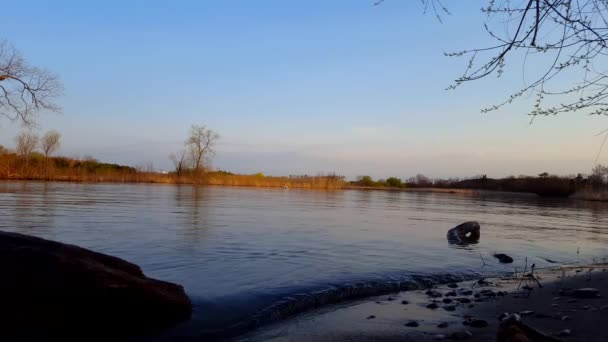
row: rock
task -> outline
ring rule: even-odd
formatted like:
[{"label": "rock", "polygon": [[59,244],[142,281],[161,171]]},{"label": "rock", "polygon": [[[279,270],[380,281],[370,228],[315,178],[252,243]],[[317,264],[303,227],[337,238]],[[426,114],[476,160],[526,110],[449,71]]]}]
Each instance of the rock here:
[{"label": "rock", "polygon": [[438,304],[434,303],[431,303],[426,306],[426,307],[430,309],[437,309],[439,307]]},{"label": "rock", "polygon": [[377,317],[375,315],[371,315],[366,318],[366,319],[371,320],[369,319],[374,319]]},{"label": "rock", "polygon": [[446,328],[450,325],[446,322],[442,322],[438,324],[437,327],[440,328]]},{"label": "rock", "polygon": [[396,300],[392,297],[389,297],[388,296],[387,301],[393,301]]},{"label": "rock", "polygon": [[473,291],[471,290],[464,290],[460,291],[460,294],[464,296],[469,296],[473,295]]},{"label": "rock", "polygon": [[452,303],[452,299],[446,298],[445,297],[442,301],[443,303],[448,304]]},{"label": "rock", "polygon": [[474,335],[470,332],[466,330],[462,330],[460,331],[456,331],[449,335],[449,339],[454,340],[465,340],[470,338]]},{"label": "rock", "polygon": [[451,292],[447,292],[445,295],[446,297],[453,296],[457,296],[457,293],[453,291],[449,291]]},{"label": "rock", "polygon": [[461,303],[471,303],[471,300],[468,298],[457,298],[456,300]]},{"label": "rock", "polygon": [[491,290],[482,290],[480,293],[480,295],[482,295],[486,297],[495,297],[497,296],[495,292]]},{"label": "rock", "polygon": [[557,336],[562,337],[566,337],[571,335],[571,330],[569,329],[565,329],[561,331],[556,334]]},{"label": "rock", "polygon": [[0,317],[3,326],[0,336],[18,334],[21,340],[26,336],[75,336],[85,332],[89,336],[108,336],[119,334],[123,337],[135,335],[169,326],[189,318],[192,310],[191,303],[182,286],[146,277],[138,266],[118,258],[71,245],[15,233],[0,232],[0,269],[3,278],[0,284]]},{"label": "rock", "polygon": [[505,342],[530,342],[535,341],[539,342],[544,341],[552,341],[557,342],[558,340],[522,322],[520,316],[516,314],[511,315],[503,319],[498,328],[498,331],[496,337],[496,341]]},{"label": "rock", "polygon": [[499,253],[497,253],[493,255],[493,256],[498,259],[500,263],[511,263],[513,262],[513,258],[505,254]]},{"label": "rock", "polygon": [[407,300],[403,300],[402,299],[401,304],[406,305],[410,304],[409,303]]},{"label": "rock", "polygon": [[456,307],[455,305],[447,305],[443,307],[444,309],[444,310],[448,311],[452,312],[450,311],[455,311]]},{"label": "rock", "polygon": [[600,297],[600,292],[598,289],[594,288],[580,288],[572,291],[571,296],[578,298],[596,298]]},{"label": "rock", "polygon": [[458,288],[458,284],[456,283],[451,283],[447,285],[449,286],[447,287],[452,288]]},{"label": "rock", "polygon": [[419,323],[415,321],[411,321],[407,323],[406,322],[405,326],[410,327],[418,327],[419,325]]},{"label": "rock", "polygon": [[488,326],[488,322],[486,320],[480,319],[475,319],[470,321],[470,326],[476,328],[481,328],[486,327]]},{"label": "rock", "polygon": [[498,320],[501,321],[502,321],[509,317],[511,315],[507,312],[505,312],[503,313],[498,316]]},{"label": "rock", "polygon": [[449,243],[464,245],[478,242],[480,238],[480,226],[478,222],[466,222],[455,227],[449,230],[447,234],[447,239]]},{"label": "rock", "polygon": [[523,310],[525,311],[520,311],[519,314],[521,316],[530,316],[534,314],[534,311],[530,310]]},{"label": "rock", "polygon": [[429,290],[424,293],[430,297],[434,298],[438,298],[443,296],[440,292],[436,291],[433,291]]}]

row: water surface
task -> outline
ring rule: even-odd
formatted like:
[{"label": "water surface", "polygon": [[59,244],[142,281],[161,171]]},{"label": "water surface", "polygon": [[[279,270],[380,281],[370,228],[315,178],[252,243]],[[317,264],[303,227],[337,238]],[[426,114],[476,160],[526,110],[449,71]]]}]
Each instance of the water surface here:
[{"label": "water surface", "polygon": [[[147,275],[183,285],[196,306],[194,318],[184,329],[190,334],[202,334],[206,331],[225,329],[288,297],[356,283],[378,283],[398,281],[424,275],[511,272],[515,266],[523,270],[524,258],[540,267],[561,263],[600,261],[608,255],[608,204],[560,199],[549,199],[533,196],[489,193],[473,195],[369,191],[322,191],[178,186],[174,185],[35,183],[0,182],[0,230],[20,232],[73,244],[120,257],[140,265]],[[450,246],[445,237],[447,229],[469,220],[479,221],[482,227],[481,242],[467,246]],[[490,255],[495,252],[507,253],[517,259],[513,265],[499,265]],[[481,254],[488,265],[482,267]]]}]

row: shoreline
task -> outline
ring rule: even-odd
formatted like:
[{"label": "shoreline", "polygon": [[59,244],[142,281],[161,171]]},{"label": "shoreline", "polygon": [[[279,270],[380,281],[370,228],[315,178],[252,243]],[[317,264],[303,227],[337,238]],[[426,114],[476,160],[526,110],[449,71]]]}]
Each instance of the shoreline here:
[{"label": "shoreline", "polygon": [[[274,189],[283,189],[327,191],[343,191],[347,190],[360,191],[373,191],[396,192],[448,194],[469,195],[473,196],[485,193],[490,194],[497,194],[523,196],[536,196],[539,198],[547,198],[531,192],[519,192],[477,189],[447,188],[413,188],[373,187],[355,186],[349,185],[341,187],[321,187],[292,185],[286,188],[285,185],[260,185],[232,184],[212,184],[198,183],[186,180],[182,181],[168,181],[146,180],[135,181],[131,180],[120,181],[114,180],[90,180],[54,179],[50,180],[38,179],[0,178],[0,182],[29,183],[53,183],[94,184],[123,184],[166,185],[175,185],[179,186],[186,185],[200,187],[220,187],[243,188]],[[601,203],[608,203],[608,197],[599,197],[595,195],[589,198],[575,194],[568,197],[556,197],[568,200]]]},{"label": "shoreline", "polygon": [[[524,323],[554,337],[568,328],[570,335],[563,337],[564,341],[604,341],[608,334],[600,322],[608,320],[608,263],[597,264],[565,266],[542,270],[534,270],[539,282],[527,278],[508,276],[436,286],[429,291],[421,290],[405,291],[322,308],[264,327],[235,339],[235,341],[329,341],[338,340],[361,341],[421,341],[450,340],[451,334],[468,332],[473,334],[465,340],[474,341],[495,341],[499,323],[497,317],[504,312],[520,313]],[[564,294],[563,289],[595,287],[602,293],[602,298],[573,298]]]}]

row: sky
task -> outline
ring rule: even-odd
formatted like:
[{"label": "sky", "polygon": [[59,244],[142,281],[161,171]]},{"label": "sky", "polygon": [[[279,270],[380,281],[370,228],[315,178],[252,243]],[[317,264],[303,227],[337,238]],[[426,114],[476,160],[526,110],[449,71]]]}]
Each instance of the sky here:
[{"label": "sky", "polygon": [[[62,133],[61,155],[76,157],[91,156],[100,160],[136,166],[153,165],[157,169],[170,170],[169,154],[182,148],[191,124],[203,124],[221,134],[213,164],[216,169],[274,175],[336,173],[352,178],[362,175],[384,178],[392,176],[404,178],[420,173],[433,177],[462,177],[483,174],[494,177],[537,173],[572,174],[591,171],[603,139],[595,135],[608,127],[608,118],[572,113],[529,121],[530,98],[499,111],[482,114],[479,109],[502,101],[522,84],[522,72],[517,65],[501,79],[489,78],[448,91],[446,87],[465,70],[467,60],[444,57],[445,52],[486,45],[491,42],[483,30],[484,16],[479,10],[486,0],[446,1],[452,15],[444,15],[439,23],[432,13],[424,13],[419,1],[387,0],[380,6],[373,6],[373,0],[328,0],[85,1],[28,1],[4,3],[3,12],[12,14],[0,20],[0,38],[10,41],[34,65],[44,67],[59,75],[66,89],[58,102],[63,108],[62,114],[40,113],[35,131],[41,133],[54,128]],[[23,126],[0,119],[0,144],[10,147]],[[608,163],[608,151],[600,155],[600,162]]]}]

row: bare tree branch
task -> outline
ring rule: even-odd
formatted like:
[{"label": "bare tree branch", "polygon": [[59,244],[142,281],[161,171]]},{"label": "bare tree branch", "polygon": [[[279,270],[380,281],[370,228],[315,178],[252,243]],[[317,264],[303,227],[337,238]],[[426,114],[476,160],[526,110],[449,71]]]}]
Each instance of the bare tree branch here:
[{"label": "bare tree branch", "polygon": [[14,121],[19,121],[27,126],[32,125],[34,121],[34,116],[41,110],[60,111],[60,107],[53,102],[55,98],[61,95],[63,88],[57,76],[46,70],[35,67],[29,65],[18,51],[6,41],[0,40],[0,115]]}]

